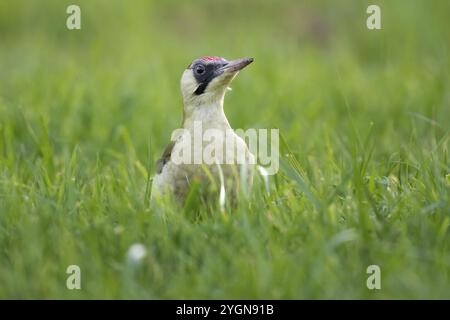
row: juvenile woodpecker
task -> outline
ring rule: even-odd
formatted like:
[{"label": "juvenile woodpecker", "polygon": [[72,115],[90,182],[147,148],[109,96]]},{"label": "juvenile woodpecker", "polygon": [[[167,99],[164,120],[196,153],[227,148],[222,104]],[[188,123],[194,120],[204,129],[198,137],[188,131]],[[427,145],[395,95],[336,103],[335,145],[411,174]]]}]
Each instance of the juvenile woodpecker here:
[{"label": "juvenile woodpecker", "polygon": [[[182,129],[172,136],[172,140],[166,148],[161,158],[157,161],[156,172],[152,185],[152,200],[156,197],[170,193],[179,203],[183,204],[190,189],[194,184],[202,190],[204,194],[208,194],[207,199],[212,195],[207,192],[214,188],[214,197],[223,203],[225,196],[235,198],[240,189],[251,187],[255,161],[244,140],[233,131],[224,113],[224,97],[229,88],[229,85],[238,72],[254,61],[251,57],[229,61],[220,57],[206,56],[193,61],[182,74],[181,81],[181,90],[184,108],[183,115]],[[212,152],[213,160],[203,161],[207,148],[211,148],[211,143],[217,148]],[[213,137],[207,138],[208,132],[214,132]],[[200,135],[204,135],[200,143],[197,141]],[[187,160],[180,162],[180,158]]]}]

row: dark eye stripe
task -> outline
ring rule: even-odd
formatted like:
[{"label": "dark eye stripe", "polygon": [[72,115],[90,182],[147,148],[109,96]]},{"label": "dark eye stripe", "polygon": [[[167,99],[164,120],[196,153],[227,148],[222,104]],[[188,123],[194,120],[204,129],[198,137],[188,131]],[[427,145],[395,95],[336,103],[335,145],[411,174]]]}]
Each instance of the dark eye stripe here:
[{"label": "dark eye stripe", "polygon": [[[193,64],[192,69],[193,74],[196,80],[199,85],[195,92],[196,95],[200,95],[204,93],[207,87],[212,80],[219,75],[223,72],[218,70],[226,63],[210,63],[206,64],[202,61]],[[197,68],[200,65],[204,67],[204,71],[201,73],[196,72]]]},{"label": "dark eye stripe", "polygon": [[208,87],[209,82],[203,82],[205,83],[201,83],[195,91],[194,93],[197,95],[199,95],[203,94],[206,89],[207,85]]},{"label": "dark eye stripe", "polygon": [[200,74],[196,72],[198,65],[194,66],[193,70],[194,76],[199,86],[195,92],[196,96],[197,95],[203,94],[206,89],[208,85],[216,75],[215,74],[215,67],[213,64],[209,64],[205,65],[203,63],[201,64],[204,68],[204,71]]}]

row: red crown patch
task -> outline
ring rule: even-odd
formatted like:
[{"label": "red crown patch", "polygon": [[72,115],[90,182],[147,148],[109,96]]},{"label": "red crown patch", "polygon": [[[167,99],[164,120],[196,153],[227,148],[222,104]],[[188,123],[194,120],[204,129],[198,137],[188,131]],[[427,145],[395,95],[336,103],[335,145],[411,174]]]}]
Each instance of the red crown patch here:
[{"label": "red crown patch", "polygon": [[203,59],[201,60],[208,61],[219,61],[223,59],[219,57],[209,56],[205,56],[201,58]]}]

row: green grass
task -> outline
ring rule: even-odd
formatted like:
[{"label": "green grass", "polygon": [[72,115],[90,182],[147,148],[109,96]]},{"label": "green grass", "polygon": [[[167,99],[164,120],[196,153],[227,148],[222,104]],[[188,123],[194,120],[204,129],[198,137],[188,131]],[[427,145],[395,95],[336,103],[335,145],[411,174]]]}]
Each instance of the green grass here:
[{"label": "green grass", "polygon": [[[149,2],[139,1],[77,1],[82,10],[82,31],[68,31],[65,27],[67,1],[0,1],[0,298],[291,298],[450,298],[450,171],[448,153],[450,134],[449,1],[377,1],[382,10],[382,31],[368,31],[365,26],[367,1],[345,1],[345,5],[330,1],[244,1]],[[234,128],[279,128],[284,138],[280,171],[271,181],[271,193],[268,197],[257,188],[252,198],[231,211],[194,215],[170,205],[157,209],[149,209],[147,184],[154,171],[154,164],[182,117],[179,81],[182,70],[196,57],[208,54],[234,58],[252,55],[256,61],[239,75],[225,101],[226,114]],[[373,263],[381,267],[382,289],[371,291],[366,288],[366,268]],[[66,289],[66,267],[72,264],[80,265],[82,290]],[[148,254],[138,266],[127,261],[127,251],[134,242],[144,244]]]}]

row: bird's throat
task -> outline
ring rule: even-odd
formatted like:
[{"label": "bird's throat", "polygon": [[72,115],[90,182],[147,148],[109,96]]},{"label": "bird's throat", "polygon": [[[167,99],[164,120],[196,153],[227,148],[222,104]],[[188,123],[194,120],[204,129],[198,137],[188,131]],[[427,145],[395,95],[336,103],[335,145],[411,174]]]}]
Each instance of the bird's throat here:
[{"label": "bird's throat", "polygon": [[194,128],[195,123],[201,122],[204,129],[212,128],[219,129],[229,129],[230,127],[229,123],[225,115],[223,107],[223,99],[214,103],[201,105],[191,106],[185,106],[185,111],[183,124],[183,128],[190,130]]}]

